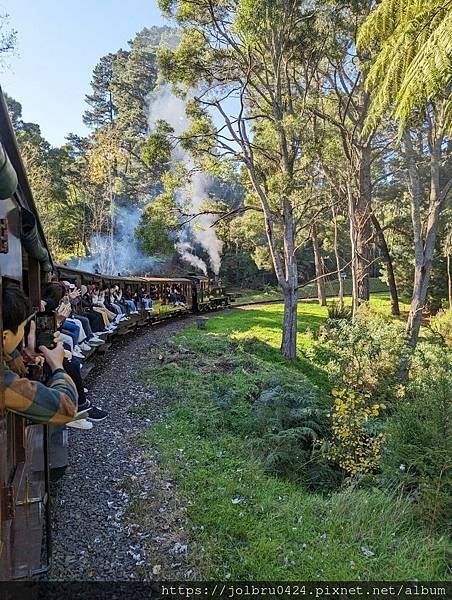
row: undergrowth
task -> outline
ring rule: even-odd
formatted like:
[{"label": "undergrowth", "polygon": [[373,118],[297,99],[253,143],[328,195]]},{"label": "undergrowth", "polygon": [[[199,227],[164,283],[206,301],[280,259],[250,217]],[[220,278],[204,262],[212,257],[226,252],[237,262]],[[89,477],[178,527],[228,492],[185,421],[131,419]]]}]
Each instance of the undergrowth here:
[{"label": "undergrowth", "polygon": [[209,319],[206,332],[190,327],[182,331],[160,352],[153,355],[142,374],[163,398],[172,400],[165,420],[145,433],[145,443],[157,448],[164,466],[176,481],[178,490],[185,500],[193,530],[191,557],[196,574],[202,579],[261,580],[378,580],[443,579],[446,575],[447,538],[421,527],[411,497],[397,492],[399,487],[380,489],[374,485],[361,489],[350,483],[333,490],[343,479],[343,473],[325,462],[316,450],[316,439],[327,436],[331,383],[326,360],[317,360],[309,351],[327,312],[313,303],[300,305],[298,359],[296,363],[285,362],[278,351],[282,310],[280,305],[235,312]]}]

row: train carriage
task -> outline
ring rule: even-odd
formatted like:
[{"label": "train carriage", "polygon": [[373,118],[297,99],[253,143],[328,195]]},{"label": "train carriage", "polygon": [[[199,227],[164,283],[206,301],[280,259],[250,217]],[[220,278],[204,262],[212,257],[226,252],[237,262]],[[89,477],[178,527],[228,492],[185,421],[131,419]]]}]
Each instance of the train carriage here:
[{"label": "train carriage", "polygon": [[[82,377],[86,376],[94,365],[91,359],[99,352],[105,353],[117,334],[126,334],[139,328],[185,314],[203,312],[229,305],[229,298],[223,287],[211,282],[207,277],[191,274],[186,277],[115,276],[73,268],[67,265],[55,265],[52,260],[20,156],[4,98],[0,88],[0,345],[2,341],[2,321],[1,290],[5,283],[14,282],[21,286],[30,298],[35,309],[39,311],[42,291],[46,283],[54,279],[72,281],[76,286],[97,284],[101,288],[117,286],[124,292],[149,294],[153,301],[152,310],[146,311],[143,305],[126,321],[121,322],[116,332],[108,336],[109,343],[94,349],[87,355]],[[68,429],[62,426],[37,425],[22,417],[6,410],[3,372],[0,393],[0,581],[30,577],[49,570],[51,557],[51,524],[50,491],[51,479],[63,475],[68,462]]]},{"label": "train carriage", "polygon": [[[48,469],[44,468],[48,463],[48,426],[33,424],[24,418],[5,410],[4,386],[2,372],[0,396],[0,580],[30,576],[47,568],[41,564],[41,547],[44,521],[47,520],[47,530],[50,524]],[[34,202],[21,160],[3,96],[0,91],[0,226],[1,230],[0,247],[0,290],[6,282],[14,282],[22,286],[31,299],[34,306],[39,307],[42,282],[49,279],[52,265],[50,256]],[[1,312],[1,296],[0,292],[0,317]],[[2,319],[0,318],[0,335]]]}]

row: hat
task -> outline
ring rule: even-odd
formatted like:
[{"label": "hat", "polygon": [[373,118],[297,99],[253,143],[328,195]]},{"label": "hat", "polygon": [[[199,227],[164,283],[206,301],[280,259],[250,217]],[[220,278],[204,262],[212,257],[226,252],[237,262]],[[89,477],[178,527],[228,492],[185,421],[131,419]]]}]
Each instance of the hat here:
[{"label": "hat", "polygon": [[69,289],[70,289],[72,290],[76,288],[75,284],[71,283],[69,285]]},{"label": "hat", "polygon": [[70,288],[70,284],[71,285],[69,281],[64,280],[61,282],[66,288]]}]

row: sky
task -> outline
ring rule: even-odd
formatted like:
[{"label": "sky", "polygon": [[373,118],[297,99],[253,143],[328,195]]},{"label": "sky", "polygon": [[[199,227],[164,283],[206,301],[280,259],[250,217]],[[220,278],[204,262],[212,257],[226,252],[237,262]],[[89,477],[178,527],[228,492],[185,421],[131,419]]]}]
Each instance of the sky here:
[{"label": "sky", "polygon": [[38,123],[45,138],[54,146],[61,145],[68,133],[86,134],[87,130],[82,122],[82,114],[85,109],[84,98],[90,91],[90,82],[93,69],[103,55],[127,47],[127,42],[144,27],[165,24],[155,0],[0,0],[0,14],[10,14],[10,26],[17,31],[17,54],[7,59],[9,64],[0,72],[0,83],[4,91],[23,105],[23,120]]}]

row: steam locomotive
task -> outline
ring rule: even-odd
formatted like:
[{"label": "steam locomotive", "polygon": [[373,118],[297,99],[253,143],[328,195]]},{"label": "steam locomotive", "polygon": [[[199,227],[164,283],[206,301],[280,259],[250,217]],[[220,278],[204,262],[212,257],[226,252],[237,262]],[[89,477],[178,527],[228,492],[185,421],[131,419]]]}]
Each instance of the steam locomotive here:
[{"label": "steam locomotive", "polygon": [[[187,313],[200,313],[230,306],[230,297],[222,286],[194,273],[181,278],[149,277],[120,277],[88,272],[53,263],[19,151],[3,95],[0,88],[0,345],[2,341],[1,287],[11,281],[20,284],[36,307],[40,307],[42,286],[54,277],[78,284],[118,285],[122,289],[129,288],[132,292],[144,289],[154,300],[154,312],[142,311],[122,323],[114,335],[125,335],[142,327]],[[68,433],[66,428],[35,424],[20,416],[6,410],[2,372],[0,394],[0,581],[31,577],[49,570],[51,555],[51,521],[50,490],[52,475],[62,475],[67,464]],[[176,306],[168,301],[168,291],[175,288],[185,300]],[[88,355],[82,375],[86,376],[93,365]],[[111,351],[110,343],[91,351]],[[3,347],[1,366],[3,371]]]}]

